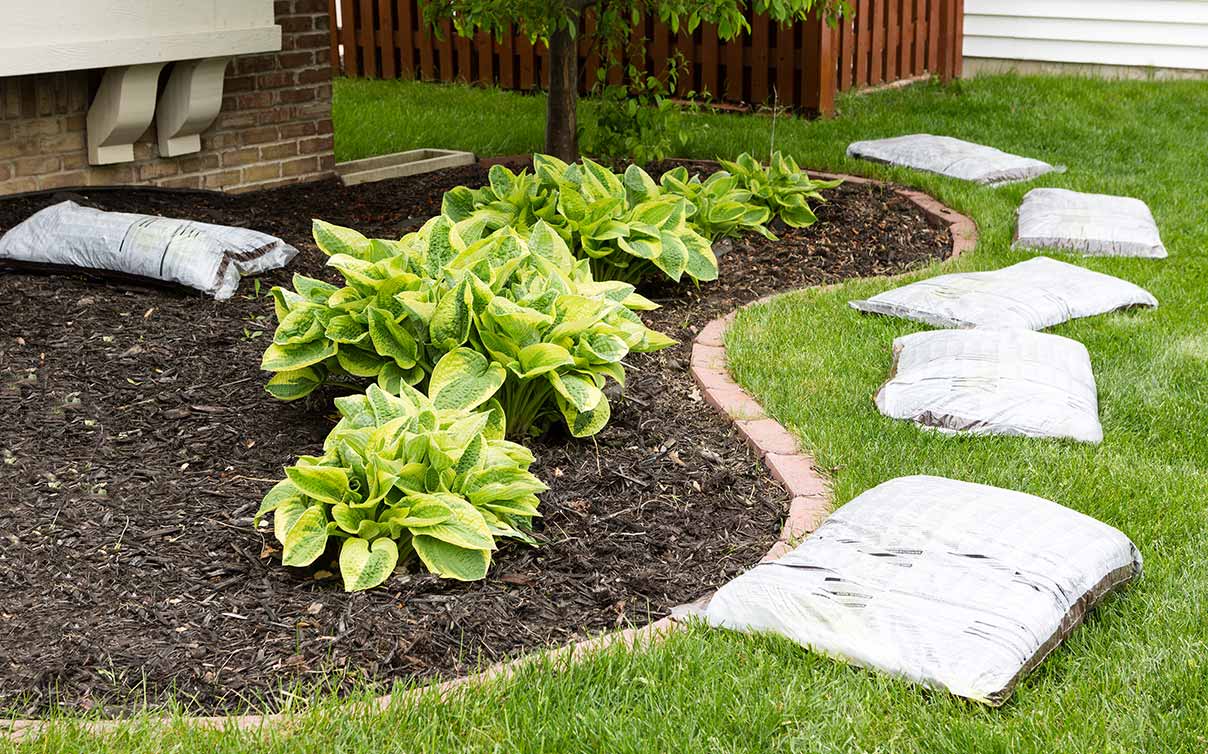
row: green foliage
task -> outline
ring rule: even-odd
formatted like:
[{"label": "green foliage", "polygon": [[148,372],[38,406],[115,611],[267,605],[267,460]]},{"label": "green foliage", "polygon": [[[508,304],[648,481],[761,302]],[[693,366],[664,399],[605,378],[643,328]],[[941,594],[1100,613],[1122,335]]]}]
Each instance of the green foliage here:
[{"label": "green foliage", "polygon": [[606,424],[611,410],[602,390],[608,379],[624,382],[622,359],[630,352],[654,351],[674,342],[647,328],[633,311],[656,308],[626,283],[593,281],[585,261],[574,259],[558,233],[538,219],[523,238],[507,225],[492,231],[482,215],[457,221],[441,215],[399,241],[370,240],[355,231],[315,221],[314,239],[347,284],[341,288],[300,276],[294,278],[294,290],[273,289],[279,324],[273,343],[264,354],[261,368],[279,373],[268,383],[269,393],[286,400],[302,397],[326,381],[375,378],[379,386],[393,394],[425,382],[438,408],[462,405],[470,394],[478,403],[498,394],[508,420],[507,434],[522,435],[543,429],[560,416],[577,438],[594,434]]},{"label": "green foliage", "polygon": [[767,169],[746,152],[734,161],[720,160],[720,164],[738,181],[738,186],[750,192],[753,202],[766,207],[787,225],[799,228],[811,226],[817,219],[807,200],[826,201],[820,192],[840,185],[842,180],[814,180],[801,170],[793,158],[784,156],[778,151],[773,154]]},{"label": "green foliage", "polygon": [[458,222],[483,223],[489,229],[511,226],[524,234],[536,221],[548,224],[578,257],[588,259],[595,278],[637,283],[660,273],[677,282],[686,276],[696,281],[712,281],[718,276],[717,263],[709,241],[688,222],[695,208],[682,197],[665,193],[644,170],[632,164],[622,176],[589,159],[570,165],[555,158],[539,154],[534,156],[534,175],[524,171],[517,175],[502,166],[491,167],[489,185],[474,190],[461,186],[445,194],[443,212]]},{"label": "green foliage", "polygon": [[527,470],[534,459],[528,449],[503,439],[505,419],[499,404],[484,397],[480,374],[464,370],[464,362],[483,358],[469,349],[457,349],[446,354],[436,365],[429,396],[403,384],[397,397],[374,385],[365,393],[335,399],[342,418],[326,439],[322,457],[303,456],[265,496],[256,520],[272,512],[275,538],[283,545],[282,562],[288,566],[309,566],[320,558],[333,540],[339,543],[338,565],[347,592],[373,588],[386,580],[398,564],[415,554],[428,570],[443,577],[470,582],[485,577],[498,537],[533,542],[526,532],[538,511],[537,494],[547,488]]},{"label": "green foliage", "polygon": [[626,160],[642,165],[667,158],[688,140],[688,132],[682,121],[681,106],[671,100],[684,65],[683,56],[677,53],[669,62],[665,81],[656,76],[646,74],[633,64],[626,67],[626,84],[605,84],[605,67],[599,69],[596,90],[599,106],[592,111],[595,115],[594,128],[590,132],[592,139],[585,151],[611,162]]},{"label": "green foliage", "polygon": [[766,205],[757,203],[749,190],[739,187],[739,178],[724,171],[715,172],[703,181],[696,175],[689,176],[687,168],[680,166],[665,172],[659,181],[665,192],[683,197],[696,208],[689,221],[703,234],[713,240],[724,237],[736,237],[745,232],[755,232],[772,240],[776,237],[765,227],[772,217],[772,212]]},{"label": "green foliage", "polygon": [[727,39],[750,29],[745,15],[748,8],[784,23],[805,19],[811,10],[817,9],[832,16],[850,5],[844,0],[729,0],[443,0],[421,3],[426,21],[433,25],[450,20],[461,35],[469,36],[479,29],[497,35],[509,32],[514,24],[524,30],[533,38],[548,41],[552,34],[561,29],[577,33],[579,16],[586,10],[592,9],[596,16],[595,35],[605,46],[614,48],[629,40],[633,29],[648,14],[669,26],[673,33],[694,32],[702,22],[716,24],[718,38]]}]

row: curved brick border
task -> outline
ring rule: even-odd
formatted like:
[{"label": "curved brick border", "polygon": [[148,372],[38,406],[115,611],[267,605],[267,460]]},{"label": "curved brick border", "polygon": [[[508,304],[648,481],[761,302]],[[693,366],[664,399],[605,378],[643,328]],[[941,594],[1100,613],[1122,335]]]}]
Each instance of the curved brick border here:
[{"label": "curved brick border", "polygon": [[[693,340],[690,372],[708,403],[729,417],[753,451],[792,497],[780,537],[760,562],[778,559],[819,526],[830,512],[832,497],[825,479],[816,471],[813,457],[799,449],[795,435],[765,413],[761,405],[732,379],[727,371],[724,332],[737,315],[737,310],[706,325]],[[574,662],[588,654],[619,645],[630,647],[655,642],[684,625],[673,617],[665,617],[645,626],[617,631],[549,650],[542,650],[488,667],[482,671],[404,693],[404,698],[426,693],[447,694],[463,686],[511,676],[531,662],[546,661],[554,664]],[[894,187],[896,192],[919,206],[933,221],[949,227],[953,242],[950,259],[973,249],[978,238],[975,222],[920,191]],[[256,729],[268,724],[288,723],[287,714],[195,717],[185,720],[189,725],[213,729]],[[0,735],[16,741],[38,733],[46,726],[41,720],[12,720]],[[84,727],[96,735],[119,729],[126,721],[119,719],[84,722]],[[858,176],[808,171],[812,177],[841,178],[850,183],[885,184]],[[379,696],[369,707],[383,709],[391,703],[392,695]],[[784,293],[778,293],[755,300],[739,308],[756,306]],[[703,604],[710,595],[704,595],[696,604]],[[508,159],[479,162],[488,165]],[[171,718],[160,718],[166,724]]]},{"label": "curved brick border", "polygon": [[[767,415],[757,400],[739,386],[731,377],[727,367],[724,334],[737,315],[737,310],[707,324],[694,339],[691,360],[691,373],[707,402],[730,418],[753,451],[762,459],[774,478],[782,484],[792,499],[779,539],[764,557],[763,562],[778,559],[788,552],[803,538],[817,528],[830,513],[832,500],[828,485],[816,469],[813,457],[799,450],[795,436],[782,425]],[[948,260],[972,250],[978,240],[977,228],[972,219],[951,209],[921,191],[894,187],[894,191],[915,204],[936,223],[949,226],[953,244]],[[819,178],[840,178],[849,183],[886,185],[881,182],[857,176],[811,171],[809,175]],[[776,293],[745,304],[741,309],[758,305],[783,294]]]}]

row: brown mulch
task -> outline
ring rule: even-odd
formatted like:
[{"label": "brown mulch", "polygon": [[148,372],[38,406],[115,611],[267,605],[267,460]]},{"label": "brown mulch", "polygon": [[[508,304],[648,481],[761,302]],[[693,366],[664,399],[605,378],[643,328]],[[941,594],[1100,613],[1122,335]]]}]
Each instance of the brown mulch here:
[{"label": "brown mulch", "polygon": [[[275,324],[267,291],[297,272],[332,279],[309,238],[309,220],[316,216],[378,236],[398,236],[439,211],[441,192],[455,185],[484,183],[486,171],[477,166],[351,188],[328,182],[235,196],[128,189],[80,191],[86,200],[105,209],[155,213],[251,227],[280,236],[303,250],[288,269],[263,275],[259,296],[247,279],[234,299],[219,303],[186,290],[70,275],[0,272],[0,609],[0,713],[34,717],[55,705],[112,712],[174,696],[193,712],[229,712],[250,704],[273,710],[290,684],[336,687],[466,672],[484,664],[614,628],[648,622],[720,585],[759,559],[776,538],[788,501],[724,419],[704,404],[687,371],[690,338],[709,320],[763,294],[848,278],[896,272],[947,253],[948,231],[933,227],[915,206],[882,188],[860,185],[837,188],[810,230],[784,232],[778,243],[746,238],[721,259],[721,280],[701,287],[656,285],[644,292],[665,306],[646,318],[681,344],[658,354],[630,357],[630,380],[606,430],[588,442],[552,435],[532,443],[538,475],[549,484],[538,525],[539,549],[509,543],[497,553],[488,579],[464,585],[403,568],[378,590],[344,594],[332,568],[284,569],[270,531],[251,527],[260,498],[297,454],[317,452],[333,421],[330,392],[290,405],[269,398],[257,364]],[[61,197],[43,196],[0,200],[0,232]]]}]

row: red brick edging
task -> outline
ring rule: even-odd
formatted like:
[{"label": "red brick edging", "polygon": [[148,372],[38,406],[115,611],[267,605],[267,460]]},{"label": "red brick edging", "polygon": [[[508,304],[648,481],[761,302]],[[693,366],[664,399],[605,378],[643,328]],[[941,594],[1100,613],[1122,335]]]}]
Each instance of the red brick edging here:
[{"label": "red brick edging", "polygon": [[[707,403],[728,416],[753,450],[792,497],[780,537],[760,562],[779,559],[819,526],[830,512],[832,500],[829,486],[815,468],[813,457],[799,450],[795,436],[765,413],[761,405],[728,375],[723,334],[737,314],[737,310],[706,325],[693,340],[690,370]],[[511,676],[530,663],[543,660],[553,663],[573,663],[588,654],[619,645],[628,647],[655,642],[683,625],[672,617],[665,617],[645,626],[617,631],[549,650],[542,650],[492,666],[480,672],[405,692],[403,698],[426,693],[447,694],[465,685]],[[968,217],[954,211],[923,192],[894,187],[895,192],[916,204],[933,220],[950,228],[953,246],[948,258],[954,258],[973,249],[977,240],[977,225]],[[253,729],[289,721],[287,714],[195,717],[185,720],[192,726],[215,729],[227,728]],[[18,740],[41,733],[47,723],[39,720],[12,720],[0,733],[0,739]],[[119,729],[123,719],[87,721],[82,725],[96,735]],[[812,177],[841,178],[850,183],[881,183],[863,177],[808,171]],[[388,693],[367,706],[384,710],[394,699]],[[740,307],[752,307],[782,294],[772,294]]]},{"label": "red brick edging", "polygon": [[[779,539],[764,557],[762,562],[778,559],[788,552],[805,536],[815,530],[830,513],[832,500],[826,480],[817,472],[813,457],[799,450],[795,436],[781,424],[768,416],[759,402],[732,380],[727,367],[723,333],[737,316],[737,310],[707,324],[694,339],[691,360],[691,372],[706,401],[731,419],[754,452],[762,459],[774,478],[784,486],[792,499]],[[953,210],[921,191],[894,187],[897,193],[915,204],[934,221],[949,227],[953,245],[948,258],[954,258],[971,250],[977,242],[977,228],[972,219]],[[882,182],[856,176],[809,171],[810,176],[822,178],[842,178],[845,182],[861,184],[878,184]],[[779,293],[758,299],[740,308],[758,305],[783,294]]]}]

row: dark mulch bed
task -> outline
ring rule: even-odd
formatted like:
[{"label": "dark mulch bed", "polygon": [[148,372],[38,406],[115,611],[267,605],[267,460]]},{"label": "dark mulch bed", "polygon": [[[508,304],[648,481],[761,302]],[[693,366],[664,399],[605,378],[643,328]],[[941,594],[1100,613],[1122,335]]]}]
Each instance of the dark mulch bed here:
[{"label": "dark mulch bed", "polygon": [[[690,338],[707,321],[763,294],[857,276],[890,273],[942,255],[949,247],[948,230],[933,228],[915,207],[880,187],[850,186],[833,191],[813,229],[785,232],[779,244],[748,239],[722,258],[721,281],[700,288],[657,286],[645,292],[665,305],[648,322],[682,341],[674,350],[631,358],[630,382],[608,428],[592,442],[550,437],[534,443],[538,474],[552,486],[544,498],[539,549],[506,545],[483,583],[463,584],[400,571],[383,588],[348,596],[329,572],[282,568],[271,533],[250,526],[259,499],[297,454],[316,452],[333,421],[329,393],[295,405],[276,402],[265,393],[258,360],[274,326],[267,289],[297,272],[327,277],[308,233],[314,215],[379,236],[396,236],[437,212],[442,190],[485,181],[484,169],[472,167],[348,189],[331,182],[239,196],[121,190],[85,190],[86,199],[105,209],[158,213],[257,228],[281,236],[304,251],[287,270],[264,275],[258,298],[249,279],[235,298],[221,304],[186,291],[71,275],[0,274],[4,310],[0,359],[0,710],[29,717],[54,705],[111,711],[174,694],[195,711],[229,711],[256,700],[270,709],[280,702],[279,687],[297,682],[333,686],[467,672],[476,666],[612,628],[645,622],[716,587],[760,558],[777,536],[787,499],[722,419],[703,403],[687,372]],[[55,200],[43,195],[0,201],[0,232]]]}]

